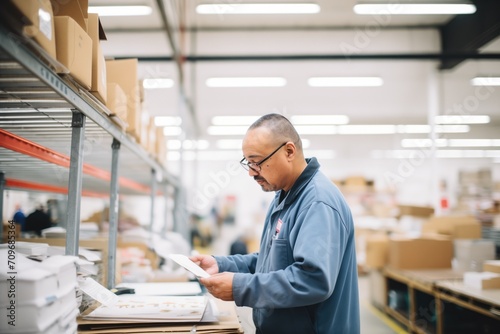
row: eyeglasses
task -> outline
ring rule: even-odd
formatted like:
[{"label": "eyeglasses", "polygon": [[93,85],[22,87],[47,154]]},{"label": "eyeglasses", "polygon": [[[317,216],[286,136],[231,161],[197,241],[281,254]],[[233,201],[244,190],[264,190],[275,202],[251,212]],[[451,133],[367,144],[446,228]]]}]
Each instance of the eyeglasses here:
[{"label": "eyeglasses", "polygon": [[275,150],[261,161],[256,163],[250,162],[245,162],[247,158],[243,158],[240,162],[241,165],[245,170],[249,171],[249,169],[251,169],[256,172],[260,172],[261,170],[261,164],[262,164],[270,158],[280,149],[288,143],[286,142],[282,144]]}]

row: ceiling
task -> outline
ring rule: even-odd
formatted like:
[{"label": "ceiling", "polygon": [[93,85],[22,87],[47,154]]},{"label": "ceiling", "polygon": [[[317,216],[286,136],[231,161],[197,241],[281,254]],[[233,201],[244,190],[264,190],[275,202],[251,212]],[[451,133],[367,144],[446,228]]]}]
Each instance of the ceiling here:
[{"label": "ceiling", "polygon": [[[218,3],[214,1],[121,0],[120,4],[148,5],[154,9],[152,15],[139,17],[101,17],[108,41],[101,43],[106,57],[138,57],[140,61],[140,78],[168,77],[174,80],[174,88],[147,90],[143,108],[151,116],[167,115],[182,116],[186,139],[207,139],[211,151],[217,150],[216,139],[241,139],[241,136],[211,136],[206,133],[214,116],[231,115],[261,115],[271,112],[293,115],[340,114],[349,116],[350,124],[427,124],[430,109],[440,114],[490,115],[490,125],[472,125],[468,134],[450,134],[448,138],[497,138],[500,128],[500,87],[492,87],[479,91],[469,83],[474,76],[500,76],[500,40],[498,36],[500,18],[488,29],[472,22],[495,22],[491,17],[476,17],[474,21],[448,15],[356,15],[353,10],[356,0],[315,0],[321,9],[320,13],[305,15],[228,15],[231,5],[243,2],[222,0],[220,13],[216,15],[198,15],[194,9],[201,3]],[[382,149],[399,149],[402,138],[424,138],[428,135],[313,135],[302,136],[310,141],[309,150],[335,150],[337,158],[359,152],[363,154]],[[284,77],[288,83],[283,87],[261,88],[208,88],[205,82],[209,77],[232,77],[249,76]],[[314,88],[307,86],[307,79],[314,76],[380,76],[384,82],[382,87]],[[475,55],[478,51],[482,54],[497,54],[493,59],[468,59],[446,69],[437,57],[441,53]],[[110,1],[90,0],[90,5],[107,5]],[[183,60],[176,65],[173,49]],[[162,10],[169,29],[163,28]],[[457,35],[463,36],[461,45],[453,37]],[[490,6],[499,6],[488,0]]]}]

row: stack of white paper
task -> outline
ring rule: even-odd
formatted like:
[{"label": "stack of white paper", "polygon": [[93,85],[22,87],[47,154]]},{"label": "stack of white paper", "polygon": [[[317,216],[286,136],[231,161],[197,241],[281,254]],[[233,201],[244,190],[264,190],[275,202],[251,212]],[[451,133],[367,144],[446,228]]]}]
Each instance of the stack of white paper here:
[{"label": "stack of white paper", "polygon": [[197,322],[201,321],[207,305],[207,298],[204,296],[138,296],[133,294],[120,296],[119,301],[109,306],[103,305],[84,317],[84,319],[101,320],[118,320],[124,322],[130,321],[134,322],[138,321],[149,322]]},{"label": "stack of white paper", "polygon": [[[65,256],[56,256],[39,262],[28,259],[25,255],[16,252],[13,266],[0,266],[0,294],[6,298],[0,298],[0,318],[5,320],[0,322],[0,333],[76,333],[76,318],[79,312],[76,304],[75,289],[77,284],[76,277],[75,257]],[[5,249],[1,249],[0,254],[0,261],[7,264],[13,253]]]},{"label": "stack of white paper", "polygon": [[[49,245],[45,243],[25,242],[17,241],[15,244],[15,251],[16,253],[20,253],[25,255],[42,256],[47,255],[47,250],[48,252]],[[0,249],[6,249],[8,248],[8,244],[1,244]]]}]

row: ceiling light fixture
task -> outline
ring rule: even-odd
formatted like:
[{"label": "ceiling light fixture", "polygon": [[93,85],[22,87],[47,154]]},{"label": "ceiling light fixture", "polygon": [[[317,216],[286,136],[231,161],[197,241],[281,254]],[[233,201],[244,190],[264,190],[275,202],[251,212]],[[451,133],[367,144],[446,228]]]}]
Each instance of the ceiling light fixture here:
[{"label": "ceiling light fixture", "polygon": [[372,2],[360,3],[353,7],[354,12],[359,15],[378,15],[382,14],[399,15],[447,15],[472,14],[476,12],[476,7],[469,2],[457,1],[442,1],[438,3],[425,1],[412,1],[412,3],[406,2],[390,2],[386,1],[376,3]]},{"label": "ceiling light fixture", "polygon": [[224,126],[233,125],[231,126],[238,125],[245,125],[249,126],[259,118],[259,116],[216,116],[212,118],[212,123],[213,125]]},{"label": "ceiling light fixture", "polygon": [[350,135],[357,134],[395,134],[397,129],[396,125],[339,125],[338,128],[338,134],[346,134]]},{"label": "ceiling light fixture", "polygon": [[286,85],[286,79],[279,77],[216,77],[214,78],[210,78],[206,80],[206,86],[213,88],[220,88],[249,87],[282,87]]},{"label": "ceiling light fixture", "polygon": [[[448,139],[440,138],[435,141],[437,147],[500,147],[500,139]],[[412,139],[407,138],[401,140],[401,146],[405,148],[418,148],[431,147],[432,141],[430,138]]]},{"label": "ceiling light fixture", "polygon": [[167,126],[163,128],[164,137],[165,136],[178,136],[182,134],[182,130],[180,127],[174,126]]},{"label": "ceiling light fixture", "polygon": [[196,7],[196,12],[199,14],[217,15],[230,14],[314,14],[319,13],[321,9],[319,5],[312,3],[245,3],[247,4],[236,3],[226,4],[223,3],[219,4],[201,4]]},{"label": "ceiling light fixture", "polygon": [[345,115],[297,115],[291,117],[291,122],[295,125],[341,125],[349,123],[349,118]]},{"label": "ceiling light fixture", "polygon": [[296,126],[295,127],[296,131],[301,135],[332,135],[337,133],[337,129],[336,126],[332,125],[298,125]]},{"label": "ceiling light fixture", "polygon": [[146,89],[156,89],[169,88],[173,87],[174,83],[175,82],[171,79],[167,78],[149,78],[143,80],[143,87]]},{"label": "ceiling light fixture", "polygon": [[152,8],[148,6],[89,6],[88,11],[90,13],[95,13],[101,16],[146,16],[152,14]]},{"label": "ceiling light fixture", "polygon": [[471,80],[471,84],[474,86],[500,86],[500,77],[476,77]]},{"label": "ceiling light fixture", "polygon": [[438,124],[488,124],[490,121],[490,117],[486,115],[440,115],[435,117],[435,122]]},{"label": "ceiling light fixture", "polygon": [[182,124],[182,120],[181,117],[171,116],[155,116],[154,119],[155,126],[179,126]]},{"label": "ceiling light fixture", "polygon": [[308,79],[308,85],[312,87],[377,87],[383,85],[383,80],[378,77],[312,77]]},{"label": "ceiling light fixture", "polygon": [[243,136],[246,132],[248,128],[248,126],[209,126],[207,129],[207,133],[210,135],[239,135]]}]

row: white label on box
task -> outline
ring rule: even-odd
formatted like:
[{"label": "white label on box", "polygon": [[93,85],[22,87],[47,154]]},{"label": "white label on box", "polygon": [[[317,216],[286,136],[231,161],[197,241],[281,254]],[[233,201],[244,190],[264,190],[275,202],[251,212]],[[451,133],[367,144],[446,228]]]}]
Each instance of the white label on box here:
[{"label": "white label on box", "polygon": [[40,7],[38,11],[39,21],[39,29],[43,35],[44,35],[50,40],[52,40],[52,19],[50,13],[41,8]]},{"label": "white label on box", "polygon": [[88,295],[95,300],[102,304],[107,306],[111,306],[115,304],[118,300],[118,296],[113,293],[101,285],[93,279],[89,277],[79,281],[79,285],[82,291]]}]

